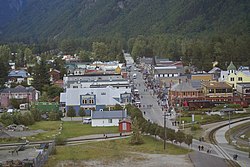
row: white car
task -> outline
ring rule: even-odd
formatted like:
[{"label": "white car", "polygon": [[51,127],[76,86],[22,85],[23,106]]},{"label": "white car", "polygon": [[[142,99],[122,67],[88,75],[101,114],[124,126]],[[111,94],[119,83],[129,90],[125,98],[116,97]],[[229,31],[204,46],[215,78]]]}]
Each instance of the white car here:
[{"label": "white car", "polygon": [[83,120],[83,124],[91,124],[91,118],[84,118]]}]

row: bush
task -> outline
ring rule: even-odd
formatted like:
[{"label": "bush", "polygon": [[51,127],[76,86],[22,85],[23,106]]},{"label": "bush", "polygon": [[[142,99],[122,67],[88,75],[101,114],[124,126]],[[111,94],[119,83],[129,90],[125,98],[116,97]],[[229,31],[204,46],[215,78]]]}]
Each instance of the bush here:
[{"label": "bush", "polygon": [[191,131],[194,131],[202,129],[200,126],[200,124],[194,124],[193,126],[192,124]]},{"label": "bush", "polygon": [[60,120],[61,116],[60,118],[60,113],[59,112],[55,112],[53,111],[49,113],[49,120],[52,121],[56,121]]},{"label": "bush", "polygon": [[56,146],[57,145],[65,145],[66,143],[65,137],[64,139],[62,136],[57,136],[55,139]]}]

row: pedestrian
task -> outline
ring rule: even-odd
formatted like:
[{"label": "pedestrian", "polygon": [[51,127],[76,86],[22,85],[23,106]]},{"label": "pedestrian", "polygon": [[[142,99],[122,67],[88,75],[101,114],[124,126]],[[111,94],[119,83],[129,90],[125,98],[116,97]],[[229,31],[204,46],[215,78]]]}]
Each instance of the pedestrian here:
[{"label": "pedestrian", "polygon": [[202,144],[201,148],[202,152],[204,150],[204,146]]},{"label": "pedestrian", "polygon": [[201,147],[200,144],[198,147],[198,148],[200,152]]}]

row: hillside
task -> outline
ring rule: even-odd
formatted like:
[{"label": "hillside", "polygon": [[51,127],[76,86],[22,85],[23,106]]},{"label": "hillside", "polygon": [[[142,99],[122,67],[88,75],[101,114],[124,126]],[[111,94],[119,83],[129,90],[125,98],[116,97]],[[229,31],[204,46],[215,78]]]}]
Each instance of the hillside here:
[{"label": "hillside", "polygon": [[[115,33],[122,34],[122,36],[127,38],[141,34],[148,35],[154,34],[169,33],[179,34],[188,36],[199,35],[214,33],[220,33],[241,34],[249,31],[250,23],[250,18],[249,14],[250,6],[250,1],[246,0],[177,0],[112,0],[76,0],[72,1],[66,0],[27,0],[27,4],[23,9],[18,12],[18,16],[9,20],[10,21],[1,31],[0,38],[4,41],[33,41],[50,38],[55,39],[96,36],[111,36]],[[1,6],[4,1],[0,1]]]},{"label": "hillside", "polygon": [[20,13],[22,9],[26,4],[26,0],[1,0],[0,3],[0,29],[10,21],[13,19],[15,19],[16,16]]}]

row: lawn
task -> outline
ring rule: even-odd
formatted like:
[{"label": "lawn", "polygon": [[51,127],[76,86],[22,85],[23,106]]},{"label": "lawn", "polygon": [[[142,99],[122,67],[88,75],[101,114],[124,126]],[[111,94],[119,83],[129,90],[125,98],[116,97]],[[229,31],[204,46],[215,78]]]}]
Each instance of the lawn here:
[{"label": "lawn", "polygon": [[[206,115],[194,115],[194,121],[197,122],[202,122],[202,120],[206,117],[208,116]],[[183,117],[180,117],[179,120],[184,121],[186,122],[184,123],[191,123],[192,121],[192,116],[189,117],[187,116]]]},{"label": "lawn", "polygon": [[151,153],[156,154],[171,154],[175,155],[186,154],[190,151],[171,144],[167,144],[167,149],[163,151],[163,142],[155,139],[149,136],[143,136],[144,144],[140,145],[130,145],[129,142],[130,138],[123,139],[111,140],[99,142],[91,142],[84,144],[73,146],[63,146],[57,147],[56,155],[51,156],[46,166],[55,166],[59,161],[70,160],[100,160],[104,159],[107,161],[112,161],[119,160],[125,158],[129,156],[137,156],[131,152]]},{"label": "lawn", "polygon": [[57,134],[59,131],[61,121],[39,121],[41,122],[37,122],[33,125],[29,126],[29,129],[32,130],[41,130],[39,129],[46,131],[46,132],[38,134],[33,136],[27,137],[28,140],[31,141],[48,140],[53,139],[55,134]]},{"label": "lawn", "polygon": [[[231,134],[231,135],[235,133],[240,129],[245,127],[249,127],[250,126],[250,122],[246,122],[248,123],[241,124],[232,128],[231,128],[230,133],[229,131],[229,129],[226,133],[225,136],[227,140],[228,142],[229,140],[229,133]],[[245,134],[246,135],[244,139],[242,138],[244,140],[248,141],[248,140],[250,133],[248,130]]]},{"label": "lawn", "polygon": [[87,135],[98,134],[102,134],[107,133],[105,134],[112,133],[119,133],[119,130],[117,126],[113,127],[91,127],[91,125],[89,124],[83,124],[80,122],[70,121],[68,122],[63,122],[63,128],[62,132],[61,137],[66,138],[70,138],[82,136]]}]

